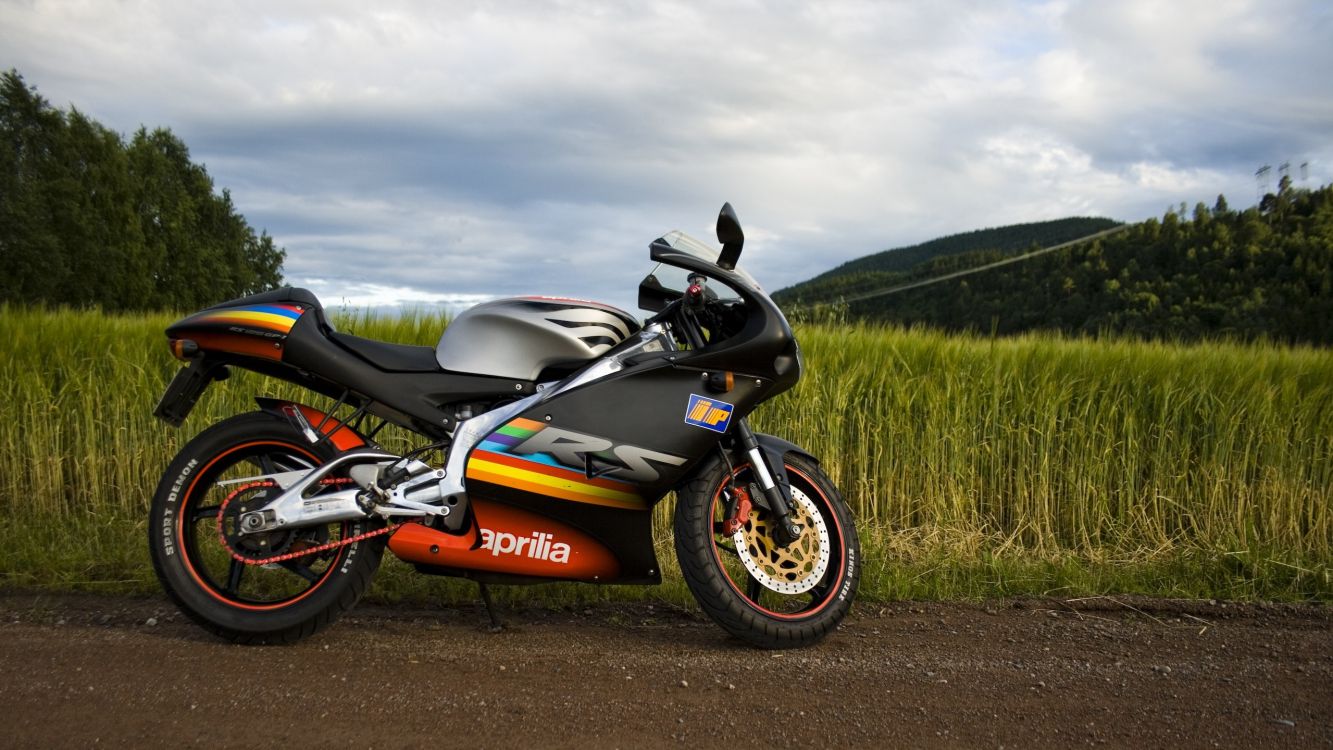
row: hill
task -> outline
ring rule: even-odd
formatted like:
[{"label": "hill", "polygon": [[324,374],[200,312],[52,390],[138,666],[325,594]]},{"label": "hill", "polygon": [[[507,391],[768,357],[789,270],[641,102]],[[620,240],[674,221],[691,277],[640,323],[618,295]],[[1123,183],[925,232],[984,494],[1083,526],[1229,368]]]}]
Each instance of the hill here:
[{"label": "hill", "polygon": [[1009,254],[1037,247],[1050,246],[1093,234],[1119,224],[1107,218],[1074,217],[1049,221],[1018,224],[978,230],[946,236],[915,245],[887,250],[852,260],[813,278],[779,291],[774,298],[822,300],[848,295],[851,287],[878,288],[874,285],[898,279],[893,274],[906,274],[916,267],[936,258],[980,251],[992,251]]},{"label": "hill", "polygon": [[1025,223],[978,230],[946,236],[915,245],[887,250],[847,262],[811,280],[812,281],[853,273],[876,271],[907,271],[918,264],[937,257],[975,251],[992,250],[1007,253],[1022,251],[1034,246],[1049,246],[1086,236],[1115,226],[1120,223],[1106,218],[1073,217],[1041,222]]},{"label": "hill", "polygon": [[903,271],[866,270],[838,275],[831,273],[778,292],[774,298],[790,312],[825,304],[843,305],[848,317],[933,326],[948,330],[974,330],[1008,334],[1034,330],[1054,330],[1072,334],[1114,333],[1142,338],[1189,340],[1216,337],[1333,344],[1333,186],[1304,191],[1285,181],[1277,193],[1266,196],[1259,206],[1240,211],[1231,210],[1221,195],[1212,209],[1199,202],[1190,218],[1174,212],[1130,226],[1116,235],[924,287],[848,303],[841,301],[915,280],[931,278],[1005,258],[1001,249],[975,250],[934,257]]}]

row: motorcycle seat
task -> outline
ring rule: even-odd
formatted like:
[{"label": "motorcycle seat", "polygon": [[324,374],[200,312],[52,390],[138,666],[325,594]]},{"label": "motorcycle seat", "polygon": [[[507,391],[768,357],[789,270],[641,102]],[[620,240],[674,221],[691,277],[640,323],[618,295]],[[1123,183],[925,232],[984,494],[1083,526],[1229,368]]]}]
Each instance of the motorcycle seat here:
[{"label": "motorcycle seat", "polygon": [[330,331],[328,337],[343,348],[381,370],[392,372],[442,372],[433,347],[397,344],[364,338],[349,334]]},{"label": "motorcycle seat", "polygon": [[381,370],[391,372],[441,372],[433,347],[394,344],[337,332],[326,316],[323,306],[314,293],[304,288],[283,287],[228,302],[210,309],[218,309],[244,304],[257,304],[287,302],[303,305],[313,314],[321,332],[344,349]]}]

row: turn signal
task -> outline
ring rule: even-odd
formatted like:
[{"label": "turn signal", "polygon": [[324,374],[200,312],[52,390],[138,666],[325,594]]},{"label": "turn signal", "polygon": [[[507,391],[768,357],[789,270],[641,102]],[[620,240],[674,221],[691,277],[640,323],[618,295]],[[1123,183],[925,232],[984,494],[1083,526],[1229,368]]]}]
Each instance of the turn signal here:
[{"label": "turn signal", "polygon": [[168,342],[174,357],[183,361],[187,361],[198,354],[199,348],[196,342],[186,339],[173,339]]},{"label": "turn signal", "polygon": [[710,391],[716,393],[725,393],[731,391],[734,386],[734,376],[732,372],[728,371],[726,372],[713,373],[708,376],[707,386]]}]

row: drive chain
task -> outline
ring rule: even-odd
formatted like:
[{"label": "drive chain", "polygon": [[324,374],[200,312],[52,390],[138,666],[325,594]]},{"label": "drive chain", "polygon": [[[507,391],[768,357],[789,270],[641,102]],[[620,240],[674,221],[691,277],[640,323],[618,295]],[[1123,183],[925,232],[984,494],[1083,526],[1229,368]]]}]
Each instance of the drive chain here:
[{"label": "drive chain", "polygon": [[[354,544],[360,541],[393,532],[403,524],[391,524],[384,527],[325,544],[263,558],[252,558],[240,554],[231,546],[224,531],[223,524],[227,506],[234,498],[251,489],[277,487],[276,483],[270,480],[263,480],[242,485],[228,495],[221,503],[217,518],[217,532],[224,547],[233,559],[247,565],[264,565],[273,564],[308,556]],[[334,486],[354,483],[351,478],[327,478],[318,483],[322,486]]]}]

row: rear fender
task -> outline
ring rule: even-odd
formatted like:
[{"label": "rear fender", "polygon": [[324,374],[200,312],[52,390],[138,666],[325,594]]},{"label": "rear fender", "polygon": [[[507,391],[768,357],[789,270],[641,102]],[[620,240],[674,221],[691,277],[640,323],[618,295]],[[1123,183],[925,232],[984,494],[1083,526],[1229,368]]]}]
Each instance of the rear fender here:
[{"label": "rear fender", "polygon": [[351,427],[316,408],[290,401],[257,397],[256,402],[262,411],[287,420],[313,444],[325,439],[341,452],[367,446],[367,441]]}]

